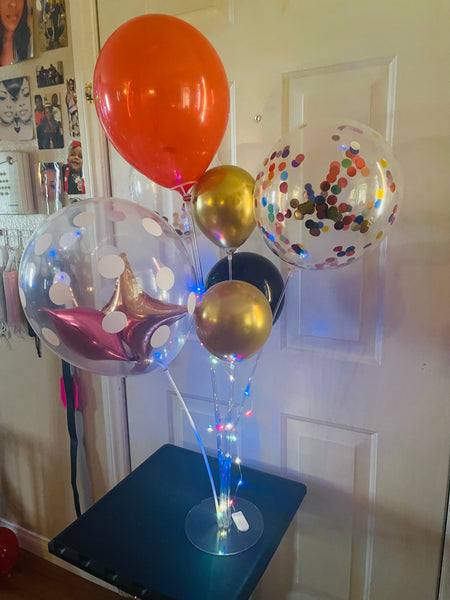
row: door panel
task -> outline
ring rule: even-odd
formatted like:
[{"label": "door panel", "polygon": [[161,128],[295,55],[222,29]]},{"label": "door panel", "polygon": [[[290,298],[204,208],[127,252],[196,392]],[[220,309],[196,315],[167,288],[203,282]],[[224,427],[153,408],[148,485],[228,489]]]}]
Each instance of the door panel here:
[{"label": "door panel", "polygon": [[[404,168],[405,192],[401,214],[387,242],[357,263],[334,272],[303,272],[294,276],[288,286],[285,308],[259,360],[250,401],[254,415],[243,421],[240,456],[244,463],[305,481],[309,491],[292,526],[254,594],[252,599],[309,600],[427,600],[435,597],[439,567],[449,453],[449,384],[448,343],[449,291],[448,262],[449,182],[443,175],[449,159],[448,87],[444,88],[442,74],[448,72],[448,7],[436,0],[425,6],[405,1],[351,4],[334,0],[311,3],[288,1],[175,1],[171,2],[98,0],[101,42],[126,19],[151,11],[179,15],[197,27],[211,40],[225,64],[232,93],[232,117],[218,160],[223,163],[235,163],[255,174],[272,142],[293,125],[322,116],[347,117],[366,122],[386,136]],[[167,441],[195,448],[195,439],[163,373],[127,379],[128,416],[133,467]],[[189,406],[208,448],[214,449],[214,435],[207,432],[214,413],[207,355],[193,335],[170,369]],[[113,195],[128,197],[129,166],[113,151],[111,155]],[[204,274],[219,257],[219,251],[199,235]],[[243,248],[263,253],[284,270],[255,233]]]},{"label": "door panel", "polygon": [[297,585],[294,589],[299,593],[306,589],[314,589],[319,597],[364,598],[364,589],[370,585],[373,549],[373,526],[372,505],[375,497],[376,479],[377,433],[286,415],[282,415],[282,426],[285,443],[282,460],[289,474],[301,477],[308,487],[308,497],[303,511],[298,513],[296,534],[299,552]]}]

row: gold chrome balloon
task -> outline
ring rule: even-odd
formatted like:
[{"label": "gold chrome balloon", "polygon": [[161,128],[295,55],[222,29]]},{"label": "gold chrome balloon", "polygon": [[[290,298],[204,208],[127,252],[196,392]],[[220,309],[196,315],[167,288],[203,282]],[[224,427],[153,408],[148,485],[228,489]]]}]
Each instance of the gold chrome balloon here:
[{"label": "gold chrome balloon", "polygon": [[263,346],[270,334],[272,325],[272,314],[269,303],[263,293],[256,287],[246,282],[234,280],[219,282],[211,287],[205,294],[195,311],[197,336],[210,353],[219,358],[227,360],[241,360],[251,357]]},{"label": "gold chrome balloon", "polygon": [[237,248],[245,242],[252,232],[256,224],[253,209],[253,194],[255,182],[254,178],[246,171],[236,166],[225,165],[211,168],[203,174],[194,187],[192,193],[192,206],[194,218],[199,228],[209,240],[221,248],[232,249]]}]

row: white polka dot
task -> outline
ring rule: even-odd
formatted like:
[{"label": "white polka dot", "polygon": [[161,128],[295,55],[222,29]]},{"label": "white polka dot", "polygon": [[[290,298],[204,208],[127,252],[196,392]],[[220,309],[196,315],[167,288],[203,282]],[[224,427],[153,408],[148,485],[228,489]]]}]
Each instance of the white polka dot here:
[{"label": "white polka dot", "polygon": [[110,244],[101,247],[97,249],[97,254],[99,258],[104,256],[108,254],[114,255],[118,255],[120,254],[120,250],[114,246]]},{"label": "white polka dot", "polygon": [[47,341],[52,345],[54,346],[58,346],[60,345],[60,341],[57,335],[51,330],[47,328],[43,328],[42,331],[42,335],[45,339]]},{"label": "white polka dot", "polygon": [[188,299],[187,308],[188,308],[188,312],[191,316],[194,313],[196,305],[196,294],[193,292],[191,292]]},{"label": "white polka dot", "polygon": [[166,343],[170,336],[170,327],[166,325],[162,325],[155,331],[151,337],[150,343],[153,348],[157,348],[162,346]]},{"label": "white polka dot", "polygon": [[71,279],[68,273],[62,271],[60,272],[55,274],[53,279],[53,283],[64,283],[68,286],[70,285],[71,281]]},{"label": "white polka dot", "polygon": [[152,235],[158,237],[162,235],[162,229],[159,223],[153,219],[148,217],[146,217],[142,219],[142,224],[145,230]]},{"label": "white polka dot", "polygon": [[95,213],[90,211],[85,211],[81,213],[80,213],[74,217],[73,222],[73,224],[77,227],[84,227],[88,226],[94,222],[95,222],[96,218]]},{"label": "white polka dot", "polygon": [[21,303],[24,309],[26,306],[26,298],[25,293],[22,288],[19,288],[19,295]]},{"label": "white polka dot", "polygon": [[65,283],[61,282],[56,283],[52,284],[49,290],[49,297],[52,302],[57,305],[62,305],[71,300],[70,290],[69,286]]},{"label": "white polka dot", "polygon": [[127,323],[127,318],[126,314],[120,311],[113,311],[105,316],[102,321],[102,326],[105,331],[112,334],[117,333],[123,330]]},{"label": "white polka dot", "polygon": [[46,233],[41,236],[36,240],[35,245],[35,254],[38,255],[42,255],[50,246],[52,241],[52,237],[50,233]]},{"label": "white polka dot", "polygon": [[61,237],[59,241],[60,248],[67,249],[73,246],[78,240],[80,238],[81,232],[77,231],[68,231],[70,232],[65,232]]},{"label": "white polka dot", "polygon": [[171,289],[173,286],[175,281],[175,277],[173,271],[168,267],[162,267],[158,272],[156,276],[156,282],[159,288],[166,291]]},{"label": "white polka dot", "polygon": [[103,277],[108,278],[114,278],[119,277],[125,268],[125,264],[123,260],[120,256],[110,254],[104,256],[99,260],[98,267],[100,273]]}]

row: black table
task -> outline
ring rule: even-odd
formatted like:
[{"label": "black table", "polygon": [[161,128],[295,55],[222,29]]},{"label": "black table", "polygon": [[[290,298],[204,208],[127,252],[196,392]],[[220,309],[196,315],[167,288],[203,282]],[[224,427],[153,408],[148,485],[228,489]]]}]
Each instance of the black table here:
[{"label": "black table", "polygon": [[[212,494],[202,456],[198,453],[167,444],[144,462],[71,525],[49,542],[49,552],[134,596],[147,600],[244,600],[249,597],[265,570],[303,499],[307,489],[303,484],[242,466],[244,484],[239,490],[239,496],[253,502],[260,510],[264,519],[264,531],[260,540],[251,548],[237,555],[215,556],[196,549],[187,539],[184,529],[185,516],[193,506]],[[211,458],[210,463],[215,478],[217,473],[217,460]]]}]

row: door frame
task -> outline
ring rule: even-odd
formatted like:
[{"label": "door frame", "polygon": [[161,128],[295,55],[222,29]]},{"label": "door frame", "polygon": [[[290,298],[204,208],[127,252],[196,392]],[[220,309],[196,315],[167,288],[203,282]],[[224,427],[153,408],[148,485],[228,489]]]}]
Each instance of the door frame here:
[{"label": "door frame", "polygon": [[[92,83],[95,65],[99,50],[99,37],[97,1],[85,0],[68,0],[70,19],[70,29],[73,51],[74,73],[77,86],[79,118],[84,159],[83,164],[83,173],[88,194],[94,198],[111,197],[111,182],[109,166],[109,152],[106,137],[101,127],[93,101],[86,99],[85,87]],[[115,485],[131,472],[131,466],[126,399],[126,390],[124,378],[101,376],[101,384],[107,456],[107,471],[106,475],[109,488]],[[102,166],[94,169],[92,165]]]}]

